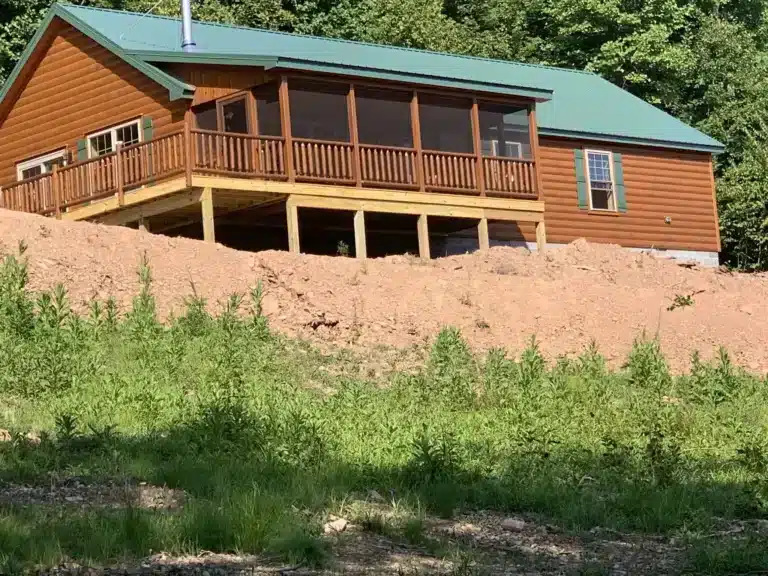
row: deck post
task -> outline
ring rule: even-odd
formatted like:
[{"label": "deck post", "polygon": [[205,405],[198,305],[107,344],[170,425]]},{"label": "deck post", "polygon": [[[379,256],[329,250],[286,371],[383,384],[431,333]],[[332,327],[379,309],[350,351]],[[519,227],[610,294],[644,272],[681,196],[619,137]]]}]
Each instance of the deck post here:
[{"label": "deck post", "polygon": [[416,174],[417,182],[420,191],[425,192],[425,182],[423,156],[422,147],[420,125],[419,107],[418,100],[418,93],[413,90],[411,102],[411,119],[413,144],[416,151]]},{"label": "deck post", "polygon": [[529,135],[531,144],[531,148],[534,164],[533,166],[534,170],[537,199],[543,200],[543,190],[540,169],[540,152],[538,134],[538,130],[536,118],[535,106],[531,105],[529,108]]},{"label": "deck post", "polygon": [[188,188],[192,187],[193,157],[193,141],[191,132],[192,122],[192,113],[191,109],[186,109],[184,121],[184,132],[183,139],[185,170],[186,185]]},{"label": "deck post", "polygon": [[292,196],[288,196],[286,203],[287,229],[289,250],[291,253],[298,254],[300,253],[300,243],[298,217],[298,209],[294,199]]},{"label": "deck post", "polygon": [[419,254],[420,258],[427,260],[431,259],[428,226],[428,217],[425,213],[418,216],[417,228],[418,236]]},{"label": "deck post", "polygon": [[477,98],[473,98],[471,114],[472,122],[473,144],[476,156],[476,178],[477,186],[481,196],[486,196],[483,169],[483,163],[481,139],[479,119],[479,107]]},{"label": "deck post", "polygon": [[141,231],[146,232],[150,232],[150,228],[148,220],[143,217],[141,217],[138,221],[138,229]]},{"label": "deck post", "polygon": [[122,142],[118,141],[115,145],[115,157],[113,169],[114,178],[116,189],[118,204],[118,206],[122,207],[125,201],[124,194],[124,189],[121,158]]},{"label": "deck post", "polygon": [[280,79],[279,92],[279,104],[280,108],[282,129],[285,145],[285,158],[287,179],[290,183],[295,181],[295,169],[293,157],[293,146],[292,133],[290,119],[290,108],[287,76],[283,75]]},{"label": "deck post", "polygon": [[366,233],[365,226],[364,211],[360,210],[355,212],[354,219],[355,250],[356,257],[359,259],[367,259],[367,254]]},{"label": "deck post", "polygon": [[542,219],[542,221],[536,223],[536,235],[537,251],[541,252],[545,251],[546,247],[546,234],[545,223]]},{"label": "deck post", "polygon": [[355,182],[357,187],[362,187],[362,160],[361,156],[358,130],[356,104],[355,84],[350,84],[347,98],[349,122],[349,127],[351,139],[353,146],[353,153],[354,157],[353,166]]},{"label": "deck post", "polygon": [[61,217],[60,179],[58,171],[58,165],[54,163],[51,180],[52,191],[55,213],[55,218],[60,219]]},{"label": "deck post", "polygon": [[203,233],[204,241],[210,243],[215,243],[214,214],[212,198],[212,188],[206,187],[203,191],[200,198],[202,214]]},{"label": "deck post", "polygon": [[483,251],[489,250],[490,246],[489,240],[488,221],[486,217],[481,217],[478,223],[478,233],[479,249]]}]

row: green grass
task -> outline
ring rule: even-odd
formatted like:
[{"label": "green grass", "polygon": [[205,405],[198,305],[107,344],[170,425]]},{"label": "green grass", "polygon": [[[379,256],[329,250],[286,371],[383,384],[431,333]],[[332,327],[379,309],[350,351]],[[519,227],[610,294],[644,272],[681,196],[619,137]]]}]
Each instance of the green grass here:
[{"label": "green grass", "polygon": [[[768,382],[737,369],[724,352],[712,365],[693,358],[690,375],[671,376],[655,340],[638,339],[625,368],[612,373],[593,346],[577,358],[546,364],[534,341],[515,361],[498,349],[478,358],[454,329],[446,328],[437,335],[424,367],[409,373],[395,373],[377,381],[360,378],[359,359],[347,352],[324,356],[308,345],[272,334],[261,312],[261,287],[246,296],[234,295],[211,316],[206,301],[192,291],[185,314],[162,325],[156,318],[148,265],[141,263],[138,294],[130,310],[120,314],[113,302],[92,302],[87,315],[73,314],[63,289],[36,296],[27,293],[24,261],[9,256],[0,268],[0,426],[19,436],[0,445],[0,482],[48,485],[76,477],[86,482],[145,482],[184,490],[188,498],[182,510],[90,509],[0,505],[0,573],[58,563],[68,557],[87,564],[106,564],[158,552],[191,553],[203,550],[274,555],[288,562],[316,566],[328,562],[329,552],[321,533],[328,514],[374,489],[404,512],[394,524],[404,542],[430,542],[423,523],[424,515],[449,517],[461,510],[481,509],[533,514],[576,532],[598,526],[623,531],[684,535],[692,540],[734,520],[768,516]],[[692,567],[708,573],[727,573],[729,566],[753,566],[765,559],[751,549],[692,546]],[[387,532],[391,524],[373,515],[361,524],[370,531]],[[37,447],[21,438],[30,429],[42,434]]]}]

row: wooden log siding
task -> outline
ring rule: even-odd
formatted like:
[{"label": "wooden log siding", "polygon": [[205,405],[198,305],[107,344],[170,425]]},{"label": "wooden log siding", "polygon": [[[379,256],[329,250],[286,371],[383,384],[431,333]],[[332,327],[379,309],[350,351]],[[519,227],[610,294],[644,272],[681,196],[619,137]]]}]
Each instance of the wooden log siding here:
[{"label": "wooden log siding", "polygon": [[[615,243],[627,247],[687,250],[718,251],[716,211],[713,202],[713,185],[710,172],[711,154],[639,147],[617,146],[587,141],[541,137],[540,142],[541,155],[538,163],[541,173],[548,243],[567,243],[583,237],[592,242]],[[622,154],[627,213],[595,212],[578,208],[573,152],[577,148],[588,148],[614,151]],[[523,222],[518,226],[494,223],[492,234],[499,239],[535,241],[534,226]],[[664,223],[667,216],[671,218],[671,224]]]},{"label": "wooden log siding", "polygon": [[151,116],[153,120],[154,138],[158,138],[182,128],[184,112],[187,104],[184,100],[169,101],[168,90],[62,21],[55,20],[49,32],[49,37],[29,62],[29,71],[23,73],[27,79],[0,128],[0,184],[16,181],[16,163],[58,149],[66,148],[74,155],[76,142],[89,134],[114,124],[143,116]]}]

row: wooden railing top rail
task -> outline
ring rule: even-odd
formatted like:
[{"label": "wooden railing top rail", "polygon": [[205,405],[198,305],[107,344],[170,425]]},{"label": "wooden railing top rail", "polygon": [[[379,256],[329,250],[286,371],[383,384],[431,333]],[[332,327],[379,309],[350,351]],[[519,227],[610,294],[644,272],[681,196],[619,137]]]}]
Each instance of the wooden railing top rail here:
[{"label": "wooden railing top rail", "polygon": [[488,160],[506,162],[512,162],[524,164],[534,164],[535,162],[533,159],[517,157],[501,156],[482,156],[483,161]]},{"label": "wooden railing top rail", "polygon": [[[349,185],[406,186],[425,191],[441,189],[463,194],[490,193],[512,197],[538,198],[535,161],[531,159],[380,145],[293,137],[292,142],[303,149],[307,145],[328,147],[324,153],[307,151],[318,156],[294,158],[291,165],[286,138],[195,129],[174,131],[154,139],[124,147],[104,155],[57,167],[54,172],[42,174],[3,186],[0,201],[7,208],[52,213],[116,194],[121,204],[125,189],[156,182],[186,171],[188,179],[192,172],[215,173],[244,178],[288,178],[290,174],[314,181]],[[198,139],[187,140],[187,134],[210,135],[215,155],[201,164],[196,151]],[[262,141],[264,146],[242,145],[253,141]],[[431,172],[427,175],[421,174],[429,162]],[[121,162],[114,161],[119,154]]]},{"label": "wooden railing top rail", "polygon": [[465,158],[469,159],[476,160],[477,156],[473,153],[466,153],[447,151],[443,151],[427,149],[423,149],[423,153],[429,155],[437,155],[445,157]]},{"label": "wooden railing top rail", "polygon": [[260,135],[244,133],[226,132],[214,131],[194,128],[190,132],[193,134],[205,134],[217,136],[221,136],[234,137],[255,140],[285,141],[285,138],[281,136]]},{"label": "wooden railing top rail", "polygon": [[414,153],[417,152],[416,148],[410,147],[391,146],[383,145],[368,144],[360,143],[359,146],[366,149],[373,150],[377,150],[405,152],[410,152]]},{"label": "wooden railing top rail", "polygon": [[292,140],[293,142],[315,144],[352,147],[353,143],[348,141],[344,141],[324,140],[320,139],[300,138],[293,137]]}]

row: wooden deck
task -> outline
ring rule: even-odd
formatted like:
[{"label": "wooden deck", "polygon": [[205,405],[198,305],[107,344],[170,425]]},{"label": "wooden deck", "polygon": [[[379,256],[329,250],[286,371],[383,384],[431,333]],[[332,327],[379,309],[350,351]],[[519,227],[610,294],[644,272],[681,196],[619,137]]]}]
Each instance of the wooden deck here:
[{"label": "wooden deck", "polygon": [[89,219],[111,224],[125,224],[198,204],[202,205],[202,217],[206,240],[214,240],[213,218],[220,213],[285,199],[291,249],[298,251],[297,209],[305,207],[355,211],[356,228],[364,236],[364,211],[419,215],[419,236],[427,234],[426,219],[429,215],[478,219],[481,248],[487,246],[487,220],[537,221],[543,243],[543,202],[539,202],[534,162],[527,160],[322,141],[195,130],[188,128],[96,158],[56,168],[53,172],[11,184],[0,191],[0,207],[68,219]]}]

